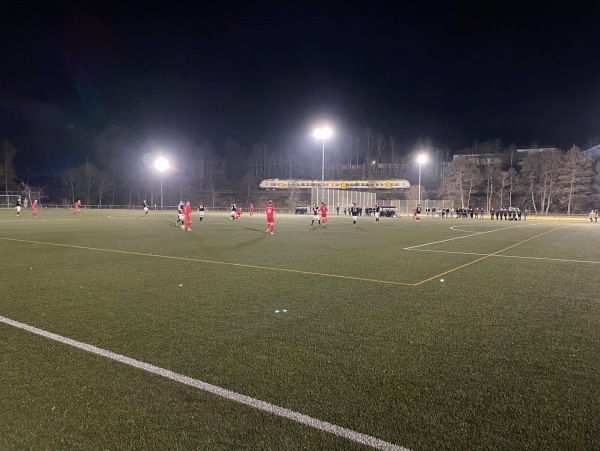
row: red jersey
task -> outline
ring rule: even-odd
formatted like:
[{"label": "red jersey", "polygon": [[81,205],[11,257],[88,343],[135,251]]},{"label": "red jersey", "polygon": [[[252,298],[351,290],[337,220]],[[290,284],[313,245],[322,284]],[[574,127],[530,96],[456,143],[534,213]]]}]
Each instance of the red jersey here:
[{"label": "red jersey", "polygon": [[325,204],[320,206],[320,211],[321,217],[326,217],[327,215],[328,210]]},{"label": "red jersey", "polygon": [[32,205],[32,209],[35,211],[37,211],[37,200],[35,200]]},{"label": "red jersey", "polygon": [[275,211],[275,207],[272,205],[268,205],[265,207],[265,211],[267,218],[267,219],[271,219],[274,217]]},{"label": "red jersey", "polygon": [[249,209],[250,212],[253,212],[254,211],[254,207],[253,204],[250,204]]},{"label": "red jersey", "polygon": [[188,218],[191,217],[192,210],[190,205],[185,205],[183,208],[183,213],[187,219]]}]

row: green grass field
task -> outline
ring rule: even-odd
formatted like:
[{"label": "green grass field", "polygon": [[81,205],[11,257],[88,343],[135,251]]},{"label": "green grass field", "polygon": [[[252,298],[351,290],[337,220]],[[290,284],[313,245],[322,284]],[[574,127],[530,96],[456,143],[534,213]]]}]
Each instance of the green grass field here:
[{"label": "green grass field", "polygon": [[[201,225],[195,215],[191,233],[176,228],[174,212],[95,211],[43,210],[34,220],[29,210],[16,217],[14,210],[0,210],[1,283],[0,288],[0,449],[138,449],[349,450],[370,449],[355,437],[378,438],[377,446],[394,450],[393,444],[413,450],[561,449],[566,450],[600,449],[600,223],[530,220],[518,222],[441,219],[375,219],[362,217],[354,228],[348,216],[333,216],[326,227],[310,227],[311,216],[279,215],[273,235],[267,235],[264,214],[229,222],[226,215],[209,211]],[[8,324],[9,319],[201,381],[349,430],[349,435],[333,433],[244,404]]]}]

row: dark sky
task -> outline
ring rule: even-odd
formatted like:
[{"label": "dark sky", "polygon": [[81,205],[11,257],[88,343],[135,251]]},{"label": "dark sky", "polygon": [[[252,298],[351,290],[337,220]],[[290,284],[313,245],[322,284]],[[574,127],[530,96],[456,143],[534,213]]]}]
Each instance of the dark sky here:
[{"label": "dark sky", "polygon": [[346,3],[309,2],[297,3],[220,2],[221,6],[183,6],[167,1],[156,7],[151,4],[73,2],[72,6],[53,7],[32,2],[5,2],[0,17],[0,137],[12,140],[19,149],[19,156],[46,165],[77,158],[105,130],[123,129],[140,141],[174,132],[196,143],[208,138],[218,145],[229,135],[248,147],[260,139],[281,147],[306,136],[315,120],[328,119],[338,130],[362,130],[367,126],[387,134],[394,133],[405,148],[413,145],[419,137],[430,136],[436,146],[456,150],[478,140],[499,139],[522,147],[534,142],[565,147],[575,143],[585,148],[590,138],[600,136],[600,42],[598,1],[582,8],[563,2],[563,6],[538,8],[504,2],[499,6],[482,2],[468,7],[456,2],[366,2],[354,7]]}]

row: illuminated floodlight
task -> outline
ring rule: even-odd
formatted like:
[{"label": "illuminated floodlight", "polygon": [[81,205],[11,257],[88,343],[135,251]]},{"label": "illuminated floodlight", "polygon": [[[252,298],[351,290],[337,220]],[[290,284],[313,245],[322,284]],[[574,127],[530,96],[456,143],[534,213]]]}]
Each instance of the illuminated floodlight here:
[{"label": "illuminated floodlight", "polygon": [[154,166],[160,173],[160,192],[161,206],[161,210],[163,207],[163,172],[166,171],[170,167],[169,163],[167,159],[163,157],[160,157],[155,160]]},{"label": "illuminated floodlight", "polygon": [[322,178],[321,197],[321,201],[324,201],[324,163],[325,143],[325,139],[332,137],[332,129],[326,126],[324,127],[319,127],[315,129],[313,134],[315,138],[322,140]]},{"label": "illuminated floodlight", "polygon": [[322,140],[327,139],[332,136],[332,132],[331,128],[327,127],[320,127],[315,129],[314,133],[314,137]]},{"label": "illuminated floodlight", "polygon": [[424,154],[420,154],[417,158],[417,162],[420,164],[422,164],[426,162],[427,160],[427,156]]},{"label": "illuminated floodlight", "polygon": [[154,164],[155,168],[161,172],[161,173],[170,168],[169,163],[167,159],[163,157],[158,157],[160,158],[157,158]]}]

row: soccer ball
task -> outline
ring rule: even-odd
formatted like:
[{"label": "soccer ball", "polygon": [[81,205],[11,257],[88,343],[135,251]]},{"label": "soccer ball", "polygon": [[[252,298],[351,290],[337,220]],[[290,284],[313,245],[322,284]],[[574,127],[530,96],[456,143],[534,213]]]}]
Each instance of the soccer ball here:
[{"label": "soccer ball", "polygon": [[185,225],[181,225],[181,229],[184,230],[186,229]]}]

